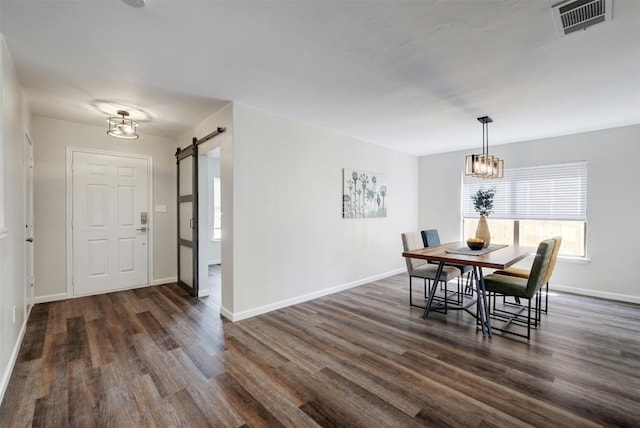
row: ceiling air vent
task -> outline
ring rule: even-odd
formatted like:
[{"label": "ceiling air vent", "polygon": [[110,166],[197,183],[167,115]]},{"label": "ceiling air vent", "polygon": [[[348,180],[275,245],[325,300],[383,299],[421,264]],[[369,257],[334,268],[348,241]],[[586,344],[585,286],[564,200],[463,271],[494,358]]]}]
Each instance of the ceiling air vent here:
[{"label": "ceiling air vent", "polygon": [[568,0],[552,6],[553,16],[560,35],[565,35],[611,19],[612,15],[612,0]]}]

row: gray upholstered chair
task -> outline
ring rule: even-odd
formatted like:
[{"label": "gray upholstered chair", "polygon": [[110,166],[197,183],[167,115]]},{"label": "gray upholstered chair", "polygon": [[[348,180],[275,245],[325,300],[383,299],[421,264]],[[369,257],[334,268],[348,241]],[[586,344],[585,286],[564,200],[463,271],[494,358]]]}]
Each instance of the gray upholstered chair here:
[{"label": "gray upholstered chair", "polygon": [[[554,246],[546,276],[544,280],[545,286],[545,302],[544,306],[541,306],[541,311],[547,313],[548,309],[548,303],[549,281],[553,272],[557,259],[562,240],[562,236],[557,236],[552,238],[554,241]],[[524,278],[528,279],[530,271],[525,269],[511,267],[504,270],[495,271],[494,273],[499,274]]]},{"label": "gray upholstered chair", "polygon": [[[484,276],[484,282],[487,292],[495,297],[495,293],[527,300],[527,315],[526,320],[527,336],[506,329],[512,324],[517,324],[524,325],[524,318],[519,313],[511,313],[507,311],[502,311],[498,314],[495,310],[491,311],[492,317],[505,320],[506,324],[502,328],[492,327],[501,331],[530,339],[530,333],[532,325],[532,319],[531,315],[532,305],[531,301],[537,296],[540,289],[543,285],[548,271],[555,243],[554,239],[548,239],[541,242],[538,247],[532,267],[527,278],[523,278],[507,275],[494,273]],[[540,306],[539,302],[536,303],[533,324],[536,328],[538,324]]]},{"label": "gray upholstered chair", "polygon": [[[423,279],[424,289],[424,298],[428,297],[427,292],[427,279],[430,285],[432,280],[435,280],[436,274],[438,269],[438,265],[430,264],[425,260],[410,258],[405,258],[409,280],[410,306],[425,308],[422,306],[414,305],[412,301],[412,280],[414,277]],[[423,242],[420,232],[408,232],[401,234],[403,247],[403,251],[409,251],[424,248]],[[452,279],[460,276],[460,271],[456,267],[450,266],[444,266],[440,279],[445,285],[445,305],[447,293],[446,283]]]},{"label": "gray upholstered chair", "polygon": [[[421,232],[424,247],[429,247],[441,245],[439,234],[437,229],[429,229],[423,230]],[[473,267],[469,265],[452,265],[459,269],[463,277],[466,273],[466,285],[465,289],[468,294],[473,294],[473,289],[471,286],[471,275],[473,271]],[[434,261],[429,263],[435,263]]]}]

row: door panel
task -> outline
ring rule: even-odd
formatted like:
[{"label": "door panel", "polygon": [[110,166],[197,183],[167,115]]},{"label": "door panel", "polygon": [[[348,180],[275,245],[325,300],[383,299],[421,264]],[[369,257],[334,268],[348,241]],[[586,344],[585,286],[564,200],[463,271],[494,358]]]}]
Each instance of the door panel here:
[{"label": "door panel", "polygon": [[179,196],[192,195],[193,187],[192,189],[193,177],[193,161],[190,154],[189,155],[179,160]]},{"label": "door panel", "polygon": [[179,150],[176,154],[178,169],[178,202],[178,283],[194,296],[198,296],[198,281],[194,274],[197,270],[197,254],[198,250],[197,231],[197,220],[195,216],[197,204],[197,180],[193,177],[197,170],[197,156],[193,156],[197,151],[197,147],[193,145],[183,150]]},{"label": "door panel", "polygon": [[193,207],[191,201],[187,202],[180,203],[179,208],[180,221],[179,228],[179,238],[185,240],[191,241],[193,232],[191,227],[192,223],[192,213]]},{"label": "door panel", "polygon": [[89,252],[88,256],[89,266],[89,276],[92,277],[103,276],[107,274],[107,268],[108,240],[99,240],[95,239],[88,241],[88,248]]},{"label": "door panel", "polygon": [[108,185],[101,185],[91,184],[87,186],[88,193],[87,196],[87,205],[88,225],[94,228],[107,227],[107,199]]},{"label": "door panel", "polygon": [[185,283],[188,287],[193,288],[193,253],[191,248],[183,245],[180,245],[180,274],[179,278],[181,282]]},{"label": "door panel", "polygon": [[135,270],[134,260],[135,246],[135,239],[131,238],[120,238],[118,242],[119,248],[118,254],[119,270],[120,273],[131,272]]},{"label": "door panel", "polygon": [[93,294],[148,284],[148,251],[147,224],[142,222],[142,213],[148,212],[147,190],[148,162],[144,159],[115,155],[74,152],[72,169],[73,207],[73,295]]},{"label": "door panel", "polygon": [[131,186],[118,186],[118,224],[120,227],[133,226],[135,225],[134,221],[135,213],[135,188]]}]

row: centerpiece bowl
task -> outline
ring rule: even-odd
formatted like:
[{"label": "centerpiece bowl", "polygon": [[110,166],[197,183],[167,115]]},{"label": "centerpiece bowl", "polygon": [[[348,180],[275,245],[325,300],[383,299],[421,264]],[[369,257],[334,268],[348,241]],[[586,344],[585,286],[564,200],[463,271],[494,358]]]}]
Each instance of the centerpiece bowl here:
[{"label": "centerpiece bowl", "polygon": [[477,238],[471,238],[467,240],[467,244],[470,249],[473,250],[479,250],[483,248],[485,243],[485,241],[481,239]]}]

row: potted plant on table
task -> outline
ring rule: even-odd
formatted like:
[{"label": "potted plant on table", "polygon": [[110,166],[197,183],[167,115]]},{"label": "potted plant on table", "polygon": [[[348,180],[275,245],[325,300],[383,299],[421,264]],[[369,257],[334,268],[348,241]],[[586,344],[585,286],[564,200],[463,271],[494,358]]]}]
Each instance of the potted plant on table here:
[{"label": "potted plant on table", "polygon": [[487,189],[480,188],[475,194],[471,196],[474,205],[474,209],[480,214],[480,219],[476,231],[476,237],[485,241],[484,247],[488,247],[490,244],[490,233],[487,221],[488,215],[492,213],[495,194],[495,189],[491,188]]}]

